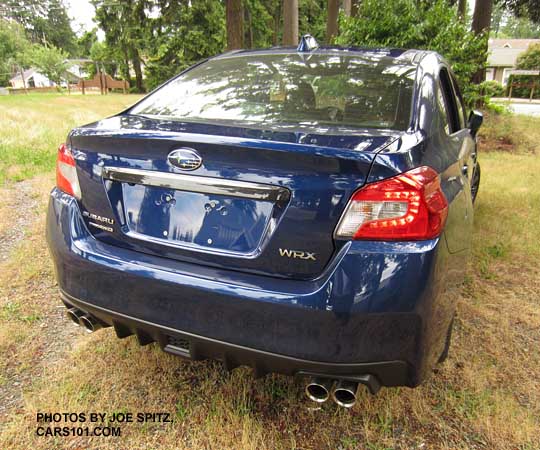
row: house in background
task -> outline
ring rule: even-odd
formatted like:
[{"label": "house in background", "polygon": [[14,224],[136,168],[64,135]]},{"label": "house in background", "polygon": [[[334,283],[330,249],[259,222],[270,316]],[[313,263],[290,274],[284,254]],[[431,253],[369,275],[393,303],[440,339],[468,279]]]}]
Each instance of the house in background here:
[{"label": "house in background", "polygon": [[[43,88],[56,86],[56,83],[52,81],[45,75],[39,72],[39,70],[35,68],[31,68],[23,71],[24,79],[23,83],[23,77],[20,72],[13,76],[9,81],[13,89],[23,89],[25,88],[24,84],[26,83],[26,88]],[[71,60],[65,60],[67,69],[64,75],[61,85],[65,87],[68,79],[70,84],[77,84],[81,78],[85,78],[87,74],[84,68],[83,63],[89,60],[76,59]]]},{"label": "house in background", "polygon": [[[11,87],[15,89],[23,89],[25,83],[27,88],[51,87],[56,85],[44,75],[40,73],[35,68],[31,68],[24,71],[23,74],[18,73],[13,77],[10,80]],[[23,80],[23,75],[24,77],[24,83]]]},{"label": "house in background", "polygon": [[488,44],[489,51],[488,58],[488,62],[486,72],[486,80],[495,80],[506,86],[510,74],[516,69],[517,60],[520,54],[527,50],[530,45],[540,43],[540,39],[489,39]]}]

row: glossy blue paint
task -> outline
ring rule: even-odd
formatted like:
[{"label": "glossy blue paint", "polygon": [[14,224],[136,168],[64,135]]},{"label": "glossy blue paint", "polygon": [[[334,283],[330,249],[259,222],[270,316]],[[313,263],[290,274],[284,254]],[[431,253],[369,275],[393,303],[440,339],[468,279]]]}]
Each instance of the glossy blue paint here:
[{"label": "glossy blue paint", "polygon": [[[68,138],[77,162],[77,171],[83,195],[79,202],[55,189],[51,194],[47,220],[47,235],[61,290],[75,299],[153,324],[267,352],[334,364],[399,360],[408,364],[408,378],[400,383],[414,386],[423,380],[442,351],[469,253],[473,215],[469,180],[476,162],[474,140],[462,119],[460,129],[447,133],[438,100],[441,93],[438,71],[448,65],[435,53],[403,50],[318,48],[318,53],[355,52],[405,59],[418,67],[409,130],[327,129],[303,126],[270,129],[152,119],[125,113],[73,130]],[[335,240],[332,233],[351,195],[363,185],[424,165],[432,166],[440,175],[442,188],[450,206],[444,233],[436,239],[419,242],[379,242]],[[181,174],[181,170],[167,163],[167,154],[181,146],[195,149],[204,162],[191,173],[195,176],[277,185],[287,188],[292,195],[284,204],[224,195],[205,194],[105,180],[102,176],[103,167],[131,168]],[[281,257],[279,249],[291,249],[316,253],[315,262]],[[90,213],[112,220],[112,232],[92,227]],[[263,52],[286,53],[297,49],[271,49]]]},{"label": "glossy blue paint", "polygon": [[[70,143],[75,155],[81,189],[88,194],[81,199],[81,210],[115,219],[117,225],[112,233],[94,228],[92,232],[99,239],[111,244],[172,258],[276,276],[311,278],[318,277],[341,243],[333,241],[332,234],[346,203],[354,191],[363,184],[369,172],[376,150],[394,141],[400,133],[389,131],[385,132],[333,135],[286,131],[270,131],[153,120],[130,116],[121,116],[108,119],[74,131],[70,135]],[[292,196],[287,205],[275,205],[271,212],[268,206],[264,217],[274,216],[273,226],[267,227],[262,235],[249,239],[257,242],[257,248],[253,248],[254,242],[239,249],[232,246],[220,248],[230,254],[217,253],[211,249],[165,245],[129,232],[126,226],[126,201],[131,206],[134,195],[133,189],[121,188],[120,183],[103,181],[101,171],[103,167],[126,167],[172,173],[183,172],[167,163],[167,156],[171,150],[184,146],[196,148],[203,160],[202,167],[189,173],[199,176],[277,185],[291,188]],[[191,239],[195,242],[219,241],[219,236],[229,232],[228,221],[212,224],[212,215],[206,213],[206,202],[197,202],[191,210],[193,217],[205,217],[205,223],[200,226],[201,234]],[[315,252],[318,259],[309,263],[280,257],[279,248]],[[154,237],[164,233],[164,218],[147,221],[148,235]],[[244,222],[245,229],[240,232],[245,235],[252,234],[251,222]],[[312,220],[308,234],[305,227],[305,220]],[[231,198],[216,199],[217,201],[230,202]],[[238,258],[238,251],[249,254]],[[213,234],[208,234],[209,227],[214,227]]]},{"label": "glossy blue paint", "polygon": [[[435,268],[444,264],[447,257],[446,245],[440,239],[424,242],[392,243],[378,242],[352,242],[344,246],[333,264],[327,268],[319,279],[311,281],[279,279],[188,263],[116,247],[94,239],[83,221],[78,205],[71,197],[54,189],[51,198],[47,222],[47,235],[56,265],[58,281],[61,289],[76,298],[153,323],[231,343],[310,360],[339,363],[397,359],[416,365],[422,325],[432,323],[431,303],[438,285],[433,282]],[[411,383],[416,384],[421,376],[420,370],[411,372]]]}]

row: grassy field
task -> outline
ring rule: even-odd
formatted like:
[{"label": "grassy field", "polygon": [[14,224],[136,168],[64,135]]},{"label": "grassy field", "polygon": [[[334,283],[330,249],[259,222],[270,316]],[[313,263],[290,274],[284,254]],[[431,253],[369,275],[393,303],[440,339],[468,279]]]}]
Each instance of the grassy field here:
[{"label": "grassy field", "polygon": [[[511,117],[489,117],[483,132],[481,156],[483,179],[476,209],[472,267],[459,302],[454,338],[449,358],[420,389],[383,389],[375,398],[364,392],[352,410],[338,409],[331,403],[316,407],[304,398],[303,386],[290,378],[276,375],[255,380],[247,367],[228,373],[216,362],[188,362],[163,353],[154,345],[140,348],[133,337],[119,341],[109,328],[89,336],[63,318],[43,234],[47,194],[54,181],[53,168],[56,147],[71,126],[119,110],[136,99],[122,96],[96,97],[43,96],[0,98],[0,131],[1,146],[0,172],[2,179],[0,215],[0,331],[0,449],[102,448],[109,449],[279,449],[501,449],[540,450],[540,171],[540,120]],[[122,438],[88,437],[46,438],[36,436],[36,412],[169,412],[175,423],[133,423],[122,426]],[[21,202],[25,203],[24,216],[19,218]]]},{"label": "grassy field", "polygon": [[64,142],[67,134],[74,126],[87,123],[117,112],[134,103],[141,96],[131,95],[86,96],[76,95],[71,96],[52,94],[31,94],[0,97],[0,109],[2,118],[0,122],[0,180],[19,181],[30,177],[38,173],[50,171],[54,164],[56,156],[56,150],[60,143]]}]

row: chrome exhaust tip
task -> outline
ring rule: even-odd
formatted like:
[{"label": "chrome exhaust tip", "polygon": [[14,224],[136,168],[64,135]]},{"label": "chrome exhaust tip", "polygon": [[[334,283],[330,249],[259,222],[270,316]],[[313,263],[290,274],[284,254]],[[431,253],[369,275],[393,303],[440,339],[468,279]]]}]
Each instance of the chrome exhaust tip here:
[{"label": "chrome exhaust tip", "polygon": [[96,319],[94,317],[87,314],[85,314],[80,317],[79,321],[81,325],[85,328],[88,333],[92,333],[96,331],[101,328],[102,328],[102,324]]},{"label": "chrome exhaust tip", "polygon": [[332,397],[336,404],[343,407],[348,408],[353,407],[356,402],[356,397],[358,389],[359,384],[356,382],[341,380],[336,385],[332,393]]},{"label": "chrome exhaust tip", "polygon": [[331,389],[333,384],[333,380],[321,378],[315,378],[310,381],[306,386],[305,391],[308,398],[313,401],[318,403],[322,403],[326,402],[329,398]]},{"label": "chrome exhaust tip", "polygon": [[67,317],[72,321],[78,326],[81,326],[80,319],[84,314],[83,312],[75,308],[68,308],[66,312]]}]

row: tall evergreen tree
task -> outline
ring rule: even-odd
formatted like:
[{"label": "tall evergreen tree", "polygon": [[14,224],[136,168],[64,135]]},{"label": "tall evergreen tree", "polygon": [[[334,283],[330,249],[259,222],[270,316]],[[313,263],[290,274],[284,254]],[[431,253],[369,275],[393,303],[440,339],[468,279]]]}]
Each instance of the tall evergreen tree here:
[{"label": "tall evergreen tree", "polygon": [[[279,24],[281,19],[280,0],[244,0],[245,23],[244,32],[244,46],[247,48],[263,48],[272,46],[277,44],[279,38],[276,38],[274,45],[274,35],[275,19]],[[281,31],[278,25],[278,33]],[[278,17],[273,17],[275,13]]]},{"label": "tall evergreen tree", "polygon": [[226,15],[227,37],[227,50],[242,49],[244,46],[244,12],[242,0],[226,0]]},{"label": "tall evergreen tree", "polygon": [[343,11],[346,16],[351,16],[352,4],[352,0],[343,0]]},{"label": "tall evergreen tree", "polygon": [[283,4],[283,45],[298,45],[298,0],[285,0]]},{"label": "tall evergreen tree", "polygon": [[493,5],[493,0],[476,0],[475,4],[471,29],[476,35],[484,35],[486,38],[484,47],[486,58],[484,61],[484,65],[474,74],[472,79],[474,83],[481,83],[485,78],[485,63],[487,60],[487,50],[488,46],[487,39],[489,35],[491,20]]},{"label": "tall evergreen tree", "polygon": [[18,22],[25,30],[28,37],[32,42],[44,45],[57,47],[72,56],[77,54],[76,36],[72,29],[65,5],[62,0],[43,0],[39,1],[31,0],[0,0],[0,12],[3,18]]},{"label": "tall evergreen tree", "polygon": [[540,0],[502,0],[502,4],[508,9],[513,12],[516,16],[521,17],[527,17],[531,20],[536,23],[540,23]]},{"label": "tall evergreen tree", "polygon": [[226,43],[225,9],[222,2],[214,0],[199,0],[195,1],[159,0],[158,4],[159,12],[156,17],[147,21],[147,58],[146,65],[147,87],[152,89],[189,66],[203,59],[221,52],[225,49]]},{"label": "tall evergreen tree", "polygon": [[10,22],[0,18],[0,86],[7,86],[10,78],[17,72],[21,71],[26,62],[25,57],[30,44],[25,35],[24,30],[18,23]]},{"label": "tall evergreen tree", "polygon": [[95,27],[94,29],[85,32],[78,38],[77,43],[78,49],[77,56],[82,57],[88,58],[90,56],[90,52],[93,45],[98,41],[97,30]]},{"label": "tall evergreen tree", "polygon": [[327,16],[326,37],[326,41],[330,43],[337,34],[338,32],[338,26],[339,4],[339,0],[327,0]]},{"label": "tall evergreen tree", "polygon": [[467,0],[458,0],[458,16],[461,20],[465,20],[467,13]]},{"label": "tall evergreen tree", "polygon": [[105,33],[105,39],[107,46],[111,49],[115,49],[123,79],[130,80],[130,66],[135,74],[135,88],[137,92],[144,92],[141,51],[146,47],[145,32],[148,21],[146,14],[147,8],[151,4],[145,0],[117,0],[113,3],[105,0],[92,0],[97,14],[94,16]]}]

